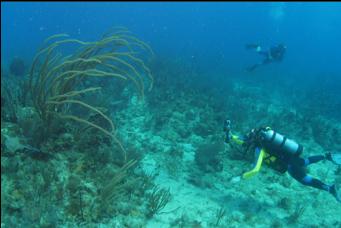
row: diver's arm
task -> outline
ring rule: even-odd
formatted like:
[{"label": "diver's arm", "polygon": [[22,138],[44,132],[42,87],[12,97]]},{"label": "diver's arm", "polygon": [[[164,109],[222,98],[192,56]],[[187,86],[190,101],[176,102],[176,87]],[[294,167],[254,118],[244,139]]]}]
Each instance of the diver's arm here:
[{"label": "diver's arm", "polygon": [[238,136],[231,133],[231,121],[227,119],[227,120],[224,121],[224,125],[223,130],[225,134],[225,140],[224,140],[226,144],[230,143],[231,140],[236,143],[240,145],[242,145],[244,142],[245,141]]},{"label": "diver's arm", "polygon": [[243,138],[237,135],[231,133],[231,121],[229,120],[225,120],[224,124],[224,128],[223,128],[225,135],[225,143],[230,143],[230,141],[234,141],[233,142],[238,144],[239,145],[243,145],[245,143],[244,136]]},{"label": "diver's arm", "polygon": [[255,156],[256,160],[255,165],[253,169],[243,174],[242,177],[245,179],[249,178],[255,175],[260,170],[265,153],[263,148],[256,147],[255,152]]},{"label": "diver's arm", "polygon": [[245,143],[244,139],[240,138],[242,137],[236,136],[238,135],[231,134],[230,139],[231,140],[237,144],[239,145],[243,145]]}]

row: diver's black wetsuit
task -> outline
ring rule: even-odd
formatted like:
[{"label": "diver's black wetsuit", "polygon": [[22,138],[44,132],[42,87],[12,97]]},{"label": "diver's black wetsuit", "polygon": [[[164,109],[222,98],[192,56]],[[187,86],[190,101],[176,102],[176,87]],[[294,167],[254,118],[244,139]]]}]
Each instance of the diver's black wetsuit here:
[{"label": "diver's black wetsuit", "polygon": [[[281,160],[279,161],[283,167],[282,172],[288,171],[289,174],[295,179],[302,184],[323,190],[328,191],[330,191],[330,186],[317,179],[312,177],[308,175],[305,168],[309,165],[326,159],[327,158],[323,155],[311,156],[307,158],[303,158],[298,155],[291,155],[287,156],[283,156],[280,158],[276,157]],[[271,154],[272,154],[270,150],[269,152]]]},{"label": "diver's black wetsuit", "polygon": [[274,62],[278,62],[282,61],[287,47],[281,44],[278,45],[270,48],[270,50],[264,51],[262,49],[259,45],[249,44],[245,46],[248,49],[254,49],[257,51],[256,52],[265,57],[261,63],[258,63],[251,66],[246,69],[251,72],[261,65],[265,65]]},{"label": "diver's black wetsuit", "polygon": [[304,159],[300,157],[295,157],[291,159],[288,163],[288,173],[294,178],[301,183],[305,185],[314,187],[322,190],[329,191],[331,186],[325,184],[319,180],[310,176],[306,174],[306,172],[304,168],[305,167],[309,165],[326,159],[324,155],[318,155],[316,156],[312,156],[305,159]]}]

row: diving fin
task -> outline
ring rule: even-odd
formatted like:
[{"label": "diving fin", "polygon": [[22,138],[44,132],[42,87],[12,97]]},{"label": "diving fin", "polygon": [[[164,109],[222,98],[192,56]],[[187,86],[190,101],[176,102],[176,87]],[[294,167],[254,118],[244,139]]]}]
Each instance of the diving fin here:
[{"label": "diving fin", "polygon": [[339,152],[335,152],[337,153],[333,153],[329,154],[331,155],[331,161],[337,165],[341,165],[341,153]]},{"label": "diving fin", "polygon": [[333,184],[331,187],[330,193],[332,194],[339,203],[341,203],[341,194],[337,189],[336,184]]}]

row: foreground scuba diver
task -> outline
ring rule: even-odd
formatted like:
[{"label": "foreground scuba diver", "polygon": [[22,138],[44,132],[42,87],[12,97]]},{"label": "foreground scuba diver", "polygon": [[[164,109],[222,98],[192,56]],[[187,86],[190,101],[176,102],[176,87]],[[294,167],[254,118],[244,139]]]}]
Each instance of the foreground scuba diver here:
[{"label": "foreground scuba diver", "polygon": [[258,63],[251,66],[247,68],[247,71],[252,72],[250,71],[254,71],[257,67],[271,63],[275,62],[279,62],[282,61],[284,54],[286,50],[286,46],[282,44],[272,47],[268,50],[264,51],[261,47],[260,45],[254,44],[247,44],[246,47],[246,49],[250,49],[254,50],[259,54],[265,57],[261,63]]},{"label": "foreground scuba diver", "polygon": [[[303,150],[302,145],[298,144],[294,141],[276,132],[268,127],[263,127],[256,129],[252,129],[251,132],[242,138],[231,133],[230,120],[226,120],[224,124],[225,140],[226,144],[233,140],[237,144],[245,146],[246,150],[250,149],[250,148],[255,150],[255,164],[253,169],[243,174],[242,178],[246,179],[255,175],[260,169],[263,161],[275,170],[281,173],[285,173],[286,171],[295,179],[302,184],[323,190],[324,190],[330,193],[335,197],[337,201],[341,202],[341,198],[338,194],[335,184],[331,185],[326,184],[317,179],[307,175],[305,167],[309,165],[326,159],[338,165],[341,165],[341,154],[329,153],[322,155],[313,156],[306,158],[301,158],[300,156]],[[238,181],[241,177],[236,177]]]}]

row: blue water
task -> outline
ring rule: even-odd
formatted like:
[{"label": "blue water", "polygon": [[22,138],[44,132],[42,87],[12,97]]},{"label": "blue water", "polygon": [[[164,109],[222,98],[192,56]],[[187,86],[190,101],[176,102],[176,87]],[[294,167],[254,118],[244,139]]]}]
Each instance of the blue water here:
[{"label": "blue water", "polygon": [[[312,84],[324,91],[328,91],[330,97],[338,98],[341,85],[340,61],[341,45],[341,3],[277,3],[218,2],[214,3],[204,2],[193,3],[151,2],[132,2],[128,3],[112,2],[53,2],[35,2],[31,3],[21,2],[14,3],[6,2],[1,4],[1,60],[2,66],[7,66],[15,56],[24,58],[28,66],[44,39],[58,33],[66,33],[73,37],[86,41],[97,40],[113,26],[124,26],[134,33],[137,37],[151,45],[158,58],[180,59],[185,62],[200,68],[201,74],[206,75],[198,82],[214,87],[224,84],[224,78],[234,78],[254,83],[267,89],[272,89],[274,84],[278,85],[285,84],[289,87],[300,90]],[[271,64],[260,68],[251,74],[245,71],[246,67],[261,61],[261,57],[255,53],[244,49],[246,43],[256,43],[268,48],[279,43],[283,43],[288,47],[283,61],[279,64]],[[340,98],[336,103],[341,103]]]},{"label": "blue water", "polygon": [[58,33],[65,33],[84,40],[98,39],[108,28],[119,25],[127,27],[143,40],[149,43],[158,54],[166,53],[189,58],[194,58],[205,63],[208,67],[217,66],[234,73],[240,72],[244,66],[258,58],[244,50],[244,43],[258,43],[268,46],[281,42],[285,43],[288,47],[288,52],[284,62],[276,69],[281,72],[300,73],[307,76],[326,72],[340,74],[341,30],[341,3],[205,3],[173,3],[169,2],[123,3],[104,2],[100,3],[65,2],[47,3],[40,2],[30,3],[23,2],[13,3],[6,2],[1,4],[1,48],[2,61],[6,62],[14,56],[19,55],[29,59],[35,52],[43,40],[50,35]]}]

